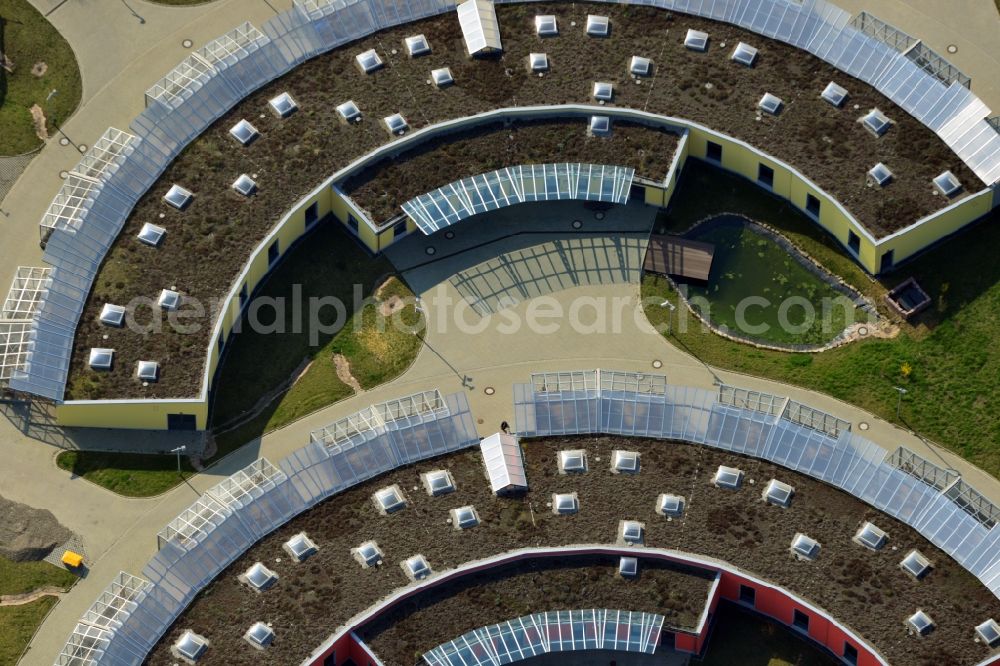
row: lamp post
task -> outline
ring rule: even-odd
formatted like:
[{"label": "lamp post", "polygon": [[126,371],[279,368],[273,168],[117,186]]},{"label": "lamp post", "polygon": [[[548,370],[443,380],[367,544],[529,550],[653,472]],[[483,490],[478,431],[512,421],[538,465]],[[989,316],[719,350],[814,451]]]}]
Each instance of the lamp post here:
[{"label": "lamp post", "polygon": [[176,454],[177,460],[177,471],[179,476],[181,476],[181,453],[186,452],[186,445],[181,446],[176,448],[171,451],[171,452]]},{"label": "lamp post", "polygon": [[[68,137],[55,122],[53,124],[56,131],[71,145],[80,153],[84,152],[81,148]],[[47,105],[51,98],[58,94],[58,90],[53,88],[47,96],[45,101]]]},{"label": "lamp post", "polygon": [[904,388],[898,386],[893,388],[898,392],[897,409],[897,420],[901,420],[901,402],[903,395],[907,393],[907,390]]},{"label": "lamp post", "polygon": [[669,308],[671,314],[667,318],[667,335],[670,335],[672,332],[672,328],[671,319],[672,313],[676,310],[676,306],[668,300],[664,300],[660,305],[660,307],[665,307]]}]

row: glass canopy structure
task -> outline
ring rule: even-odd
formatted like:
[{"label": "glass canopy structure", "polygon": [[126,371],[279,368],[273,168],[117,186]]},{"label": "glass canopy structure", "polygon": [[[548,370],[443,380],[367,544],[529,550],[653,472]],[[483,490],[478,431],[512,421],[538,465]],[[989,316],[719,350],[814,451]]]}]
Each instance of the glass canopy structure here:
[{"label": "glass canopy structure", "polygon": [[498,624],[476,629],[429,651],[422,656],[423,663],[429,666],[499,666],[550,653],[589,650],[604,650],[653,654],[659,642],[664,620],[664,616],[651,613],[601,609],[545,612],[524,616]]},{"label": "glass canopy structure", "polygon": [[625,205],[628,201],[635,170],[627,167],[572,163],[513,166],[460,180],[405,202],[401,207],[426,235],[477,214],[521,203],[572,199]]}]

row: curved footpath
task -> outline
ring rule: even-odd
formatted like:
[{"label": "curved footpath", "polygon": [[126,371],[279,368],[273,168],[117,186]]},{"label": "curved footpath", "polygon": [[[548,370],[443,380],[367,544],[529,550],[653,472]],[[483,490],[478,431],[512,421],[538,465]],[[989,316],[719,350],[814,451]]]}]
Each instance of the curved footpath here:
[{"label": "curved footpath", "polygon": [[[717,378],[729,384],[791,397],[857,424],[863,420],[871,425],[865,436],[893,451],[900,444],[939,464],[953,467],[994,501],[1000,502],[1000,483],[951,453],[935,451],[914,436],[859,409],[820,394],[773,382],[711,369],[664,340],[628,310],[619,333],[580,335],[566,328],[548,335],[523,330],[516,335],[504,335],[492,329],[473,335],[455,330],[429,331],[426,344],[410,369],[396,381],[328,407],[237,451],[202,474],[158,498],[143,500],[122,499],[79,478],[74,480],[51,464],[52,449],[37,442],[25,441],[6,421],[0,422],[0,456],[12,462],[0,470],[0,487],[8,498],[51,509],[63,524],[84,536],[92,570],[57,605],[36,636],[23,664],[50,666],[80,616],[120,570],[138,574],[156,548],[156,533],[212,485],[263,455],[274,463],[306,443],[311,431],[371,404],[434,387],[446,393],[462,390],[462,374],[469,377],[468,397],[482,436],[496,431],[503,420],[513,421],[513,384],[526,381],[532,372],[602,368],[665,373],[672,384],[711,388]],[[636,284],[576,288],[550,295],[566,312],[575,297],[636,299]],[[423,302],[430,321],[436,321],[442,312],[429,297]],[[524,320],[531,301],[508,311]],[[449,283],[442,287],[455,303],[461,298]],[[660,359],[665,366],[657,372],[650,365]],[[484,395],[487,385],[496,388],[495,396]],[[450,322],[454,313],[444,311]]]},{"label": "curved footpath", "polygon": [[[57,605],[35,637],[23,663],[50,666],[79,617],[120,570],[138,573],[156,548],[156,533],[210,486],[264,454],[274,462],[306,443],[310,431],[370,404],[436,386],[446,393],[462,389],[461,373],[471,376],[470,402],[475,416],[483,420],[481,435],[495,431],[501,420],[512,420],[512,384],[525,381],[531,372],[604,368],[650,372],[652,359],[662,359],[670,383],[710,388],[716,378],[730,384],[788,396],[856,423],[864,420],[872,425],[866,436],[891,451],[901,444],[933,461],[958,469],[974,487],[1000,503],[1000,483],[952,454],[933,450],[915,437],[852,406],[814,392],[723,371],[713,371],[655,335],[644,333],[626,316],[626,329],[616,335],[576,335],[569,331],[546,336],[525,333],[500,339],[487,332],[472,337],[455,331],[428,334],[428,342],[409,371],[394,382],[325,409],[241,449],[206,472],[156,499],[126,499],[61,471],[53,463],[54,448],[24,435],[8,419],[0,419],[0,493],[12,500],[51,510],[66,527],[83,536],[91,571]],[[144,91],[188,54],[181,41],[191,38],[196,48],[247,20],[259,25],[274,12],[265,0],[219,0],[199,7],[168,7],[143,1],[82,3],[59,0],[30,0],[65,36],[76,54],[83,78],[82,106],[62,128],[75,141],[90,144],[110,125],[123,129],[142,108]],[[992,108],[1000,110],[1000,21],[991,0],[958,0],[954,3],[936,3],[931,0],[888,0],[871,9],[873,13],[916,36],[928,37],[928,44],[944,54],[949,43],[960,48],[950,59],[974,79],[973,90]],[[61,147],[54,139],[42,150],[0,205],[0,284],[5,290],[19,265],[41,265],[37,225],[60,185],[59,171],[72,168],[80,157],[71,146]],[[561,304],[584,292],[589,296],[634,296],[634,284],[571,290],[554,295]],[[128,432],[109,433],[108,446],[127,449]],[[853,13],[867,7],[865,1],[841,0],[840,4]],[[489,397],[481,389],[494,385],[497,394]],[[523,317],[526,304],[514,309]]]}]

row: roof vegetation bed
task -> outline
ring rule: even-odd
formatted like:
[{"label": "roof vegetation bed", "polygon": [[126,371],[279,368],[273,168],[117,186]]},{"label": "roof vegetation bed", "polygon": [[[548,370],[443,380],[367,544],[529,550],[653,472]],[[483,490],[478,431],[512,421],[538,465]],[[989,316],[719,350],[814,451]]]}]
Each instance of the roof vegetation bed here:
[{"label": "roof vegetation bed", "polygon": [[509,126],[499,123],[488,124],[469,131],[428,141],[392,159],[382,161],[346,180],[342,188],[356,203],[369,212],[374,222],[380,224],[402,213],[400,206],[408,200],[457,180],[514,165],[559,162],[575,162],[632,167],[636,170],[636,176],[662,183],[669,170],[678,141],[678,135],[634,123],[615,120],[610,137],[586,136],[585,119],[574,120],[515,122]]},{"label": "roof vegetation bed", "polygon": [[[379,119],[400,112],[412,129],[500,107],[591,102],[596,80],[615,84],[614,104],[692,120],[746,141],[791,164],[843,203],[876,236],[885,236],[950,203],[935,193],[930,179],[949,168],[970,192],[980,188],[974,174],[930,131],[870,87],[843,74],[809,54],[733,26],[650,8],[599,4],[614,26],[609,37],[597,39],[584,35],[585,16],[596,7],[585,3],[533,3],[497,7],[505,47],[503,57],[469,59],[457,19],[452,13],[383,32],[314,59],[245,99],[190,145],[138,203],[98,274],[77,331],[66,399],[189,398],[199,394],[214,316],[185,320],[199,325],[194,333],[179,335],[166,326],[144,335],[126,328],[110,330],[96,322],[104,303],[127,305],[137,299],[152,299],[171,285],[206,305],[226,295],[252,251],[293,204],[335,171],[390,139]],[[97,374],[86,367],[87,355],[93,346],[118,349],[112,371]],[[856,120],[876,106],[895,123],[877,140]],[[133,377],[137,360],[156,360],[164,367],[160,381],[145,387]],[[189,188],[196,196],[184,212],[173,209],[161,200],[173,183]],[[298,103],[299,110],[283,120],[270,113],[268,100],[287,90]],[[416,59],[406,57],[402,39],[417,32],[427,35],[433,53]],[[381,54],[386,67],[367,76],[358,70],[354,56],[372,47]],[[636,84],[626,70],[632,55],[646,55],[654,61],[653,75]],[[542,39],[535,34],[534,15],[555,14],[562,25],[559,36]],[[752,69],[731,61],[728,55],[739,40],[761,50]],[[231,127],[245,117],[262,135],[245,148],[228,133]],[[894,181],[884,188],[869,188],[865,173],[881,161],[893,171]],[[143,245],[135,237],[146,222],[168,229],[159,249]],[[819,96],[832,79],[851,93],[843,108],[836,109]],[[682,43],[689,27],[710,33],[708,53],[689,51]],[[781,115],[757,117],[757,102],[768,91],[785,101]],[[545,48],[551,68],[540,77],[523,65],[529,53]],[[253,197],[241,196],[229,187],[242,172],[254,177],[259,189]],[[335,107],[353,99],[365,118],[359,123],[341,123]],[[442,89],[428,83],[432,68],[450,67],[456,84]],[[141,325],[157,319],[145,305],[134,316]]]},{"label": "roof vegetation bed", "polygon": [[[988,648],[973,641],[973,627],[999,612],[1000,604],[980,582],[910,528],[874,510],[844,492],[771,464],[688,444],[610,437],[536,439],[523,444],[530,491],[522,498],[498,498],[491,494],[478,448],[393,471],[325,501],[255,545],[206,588],[169,631],[149,659],[153,665],[173,664],[168,646],[188,627],[213,641],[203,664],[297,663],[351,617],[408,582],[398,563],[420,552],[436,572],[516,548],[546,545],[615,544],[620,520],[637,520],[645,523],[645,544],[718,558],[782,586],[827,610],[876,646],[894,664],[971,666],[987,656]],[[406,492],[410,506],[389,516],[380,516],[370,498],[374,490],[396,483]],[[259,560],[280,576],[273,589],[257,594],[239,583],[237,575]],[[432,498],[419,488],[419,474],[436,469],[449,469],[457,488],[454,493]],[[261,619],[274,623],[276,644],[261,654],[242,643],[242,632]],[[303,564],[289,562],[281,543],[304,530],[320,549]],[[900,559],[915,547],[935,564],[931,574],[917,583],[899,569]],[[876,553],[851,541],[860,525],[869,519],[889,534],[886,546]],[[767,504],[760,497],[764,485],[774,477],[794,487],[795,499],[787,509]],[[608,467],[614,449],[637,450],[643,458],[641,472],[634,475],[612,474]],[[558,472],[558,451],[585,448],[591,468],[585,474],[565,475]],[[793,536],[801,531],[821,543],[820,556],[813,562],[799,562],[788,554]],[[921,639],[905,636],[903,620],[921,607],[934,617],[937,629]],[[384,566],[363,571],[349,550],[373,539],[384,553]],[[709,483],[719,464],[743,469],[746,478],[740,490],[720,490]],[[686,497],[684,516],[670,521],[656,512],[657,496],[670,491]],[[451,508],[474,505],[482,522],[470,530],[457,530],[446,522]],[[580,510],[574,515],[555,515],[545,507],[556,492],[577,492]],[[562,596],[548,609],[604,607],[601,598]],[[470,627],[485,625],[498,619],[490,612],[465,618]]]}]

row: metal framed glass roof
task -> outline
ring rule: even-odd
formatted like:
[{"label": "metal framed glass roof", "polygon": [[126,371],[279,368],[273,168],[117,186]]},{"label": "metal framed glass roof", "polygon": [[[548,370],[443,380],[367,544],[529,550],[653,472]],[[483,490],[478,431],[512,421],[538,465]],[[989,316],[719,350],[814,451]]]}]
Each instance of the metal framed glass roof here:
[{"label": "metal framed glass roof", "polygon": [[113,631],[122,625],[125,620],[142,600],[152,587],[148,581],[126,573],[122,571],[109,585],[82,617],[82,622]]},{"label": "metal framed glass roof", "polygon": [[31,340],[32,325],[30,321],[0,321],[0,386],[6,386],[15,373],[22,370],[27,361],[29,348]]},{"label": "metal framed glass roof", "polygon": [[89,666],[98,664],[102,659],[113,637],[111,632],[96,626],[78,623],[73,631],[55,662],[55,666]]},{"label": "metal framed glass roof", "polygon": [[530,615],[474,630],[429,651],[422,656],[423,663],[429,666],[460,666],[508,664],[548,653],[584,650],[605,650],[653,654],[658,646],[664,620],[662,615],[618,610],[593,609],[572,611],[554,611]]},{"label": "metal framed glass roof", "polygon": [[502,47],[499,24],[492,0],[468,0],[457,6],[457,14],[469,55],[473,56],[484,51],[502,51]]},{"label": "metal framed glass roof", "polygon": [[146,94],[148,98],[162,103],[170,108],[176,108],[190,97],[216,74],[216,69],[203,57],[196,53],[192,53],[159,81],[147,90]]},{"label": "metal framed glass roof", "polygon": [[133,142],[137,139],[134,135],[115,128],[108,128],[105,132],[88,150],[74,168],[73,172],[86,177],[102,180],[108,172],[116,170],[122,161],[126,159],[134,150]]},{"label": "metal framed glass roof", "polygon": [[460,180],[410,200],[402,205],[404,212],[413,219],[424,233],[428,234],[477,214],[520,203],[572,199],[627,204],[635,170],[627,167],[571,163],[513,166]]},{"label": "metal framed glass roof", "polygon": [[37,311],[47,287],[51,268],[19,266],[16,271],[6,298],[0,311],[0,321],[30,321]]},{"label": "metal framed glass roof", "polygon": [[209,42],[195,52],[207,62],[216,67],[228,67],[233,65],[269,43],[270,39],[249,22],[245,22],[239,26],[216,39]]},{"label": "metal framed glass roof", "polygon": [[72,172],[70,172],[40,222],[40,227],[52,229],[75,230],[79,228],[84,218],[100,192],[102,186],[98,180]]}]

